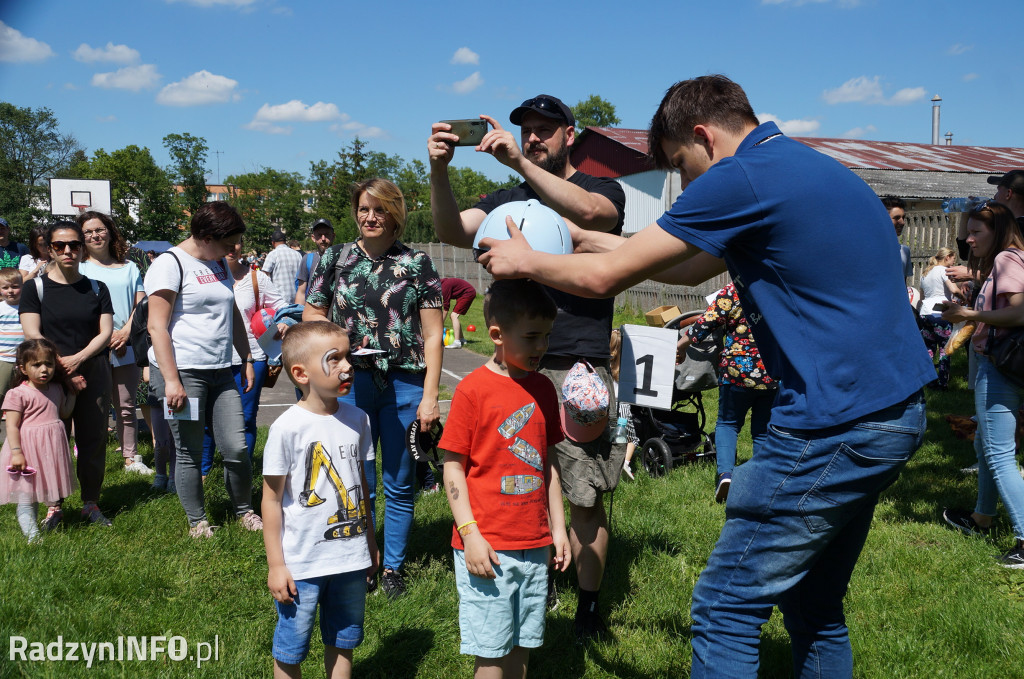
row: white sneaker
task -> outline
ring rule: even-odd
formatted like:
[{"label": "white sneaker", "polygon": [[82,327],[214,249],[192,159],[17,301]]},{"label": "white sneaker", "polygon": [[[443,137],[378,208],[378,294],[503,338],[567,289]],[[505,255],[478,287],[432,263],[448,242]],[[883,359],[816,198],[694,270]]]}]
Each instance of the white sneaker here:
[{"label": "white sneaker", "polygon": [[144,475],[152,475],[156,472],[143,463],[141,455],[136,455],[132,463],[125,465],[124,470],[130,472],[138,473]]},{"label": "white sneaker", "polygon": [[979,463],[975,462],[975,463],[967,467],[962,468],[960,471],[965,474],[976,473],[978,472]]},{"label": "white sneaker", "polygon": [[453,341],[453,342],[445,347],[445,349],[461,348],[463,346],[463,342],[461,341]]}]

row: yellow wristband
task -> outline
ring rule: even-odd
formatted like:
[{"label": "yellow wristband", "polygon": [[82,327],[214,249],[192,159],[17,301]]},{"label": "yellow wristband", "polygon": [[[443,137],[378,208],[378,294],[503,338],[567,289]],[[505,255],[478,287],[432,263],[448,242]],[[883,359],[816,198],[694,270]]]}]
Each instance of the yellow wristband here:
[{"label": "yellow wristband", "polygon": [[457,527],[458,532],[461,536],[465,536],[469,534],[468,527],[479,522],[475,521],[477,520],[473,520],[465,523]]}]

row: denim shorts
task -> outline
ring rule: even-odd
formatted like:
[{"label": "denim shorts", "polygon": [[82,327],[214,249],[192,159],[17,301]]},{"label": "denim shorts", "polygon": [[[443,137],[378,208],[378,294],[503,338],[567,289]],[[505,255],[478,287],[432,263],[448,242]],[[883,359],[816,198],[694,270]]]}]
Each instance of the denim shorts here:
[{"label": "denim shorts", "polygon": [[525,550],[496,551],[500,565],[492,565],[496,578],[492,580],[475,576],[468,572],[463,550],[454,550],[456,582],[460,600],[459,615],[461,638],[460,653],[486,658],[499,658],[508,654],[514,647],[537,648],[543,644],[546,606],[549,551],[548,546]]},{"label": "denim shorts", "polygon": [[361,570],[352,572],[318,577],[304,580],[295,580],[296,593],[293,603],[285,604],[275,601],[278,614],[278,622],[274,633],[272,655],[279,662],[287,664],[300,664],[308,654],[318,603],[320,608],[320,627],[324,645],[341,649],[354,649],[362,642],[364,634],[363,628],[366,592],[366,572]]}]

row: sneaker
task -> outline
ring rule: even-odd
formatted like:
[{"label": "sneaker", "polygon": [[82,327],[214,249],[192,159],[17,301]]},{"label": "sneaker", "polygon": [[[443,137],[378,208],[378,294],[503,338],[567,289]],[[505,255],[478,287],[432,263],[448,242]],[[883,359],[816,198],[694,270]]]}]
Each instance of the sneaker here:
[{"label": "sneaker", "polygon": [[974,520],[970,511],[963,509],[945,509],[943,512],[943,518],[946,523],[967,535],[986,535],[990,533],[991,527],[986,528],[982,527]]},{"label": "sneaker", "polygon": [[548,583],[546,603],[546,607],[548,611],[553,611],[557,609],[559,604],[557,588],[554,580],[553,573],[549,573],[548,578]]},{"label": "sneaker", "polygon": [[208,521],[206,520],[202,520],[193,525],[189,530],[189,535],[193,538],[209,538],[213,537],[213,530]]},{"label": "sneaker", "polygon": [[255,532],[262,531],[263,529],[263,523],[261,518],[254,510],[250,510],[239,518],[239,523],[247,530]]},{"label": "sneaker", "polygon": [[63,513],[61,508],[56,506],[50,506],[48,510],[46,517],[41,525],[45,531],[51,531],[57,528],[63,518]]},{"label": "sneaker", "polygon": [[578,613],[575,619],[574,628],[577,644],[581,645],[589,641],[603,641],[609,638],[607,627],[600,615],[597,611]]},{"label": "sneaker", "polygon": [[420,490],[419,494],[424,496],[429,495],[436,494],[440,489],[440,485],[436,483],[430,486],[425,487]]},{"label": "sneaker", "polygon": [[731,472],[727,472],[719,475],[714,496],[716,503],[723,503],[726,501],[731,483]]},{"label": "sneaker", "polygon": [[1024,569],[1024,543],[1018,542],[1015,547],[996,558],[1001,565],[1007,568],[1016,569]]},{"label": "sneaker", "polygon": [[167,475],[163,474],[155,474],[152,485],[152,489],[160,491],[167,491],[168,487],[168,483],[169,479]]},{"label": "sneaker", "polygon": [[980,463],[976,462],[969,466],[963,468],[962,467],[960,471],[965,474],[978,473],[979,464]]},{"label": "sneaker", "polygon": [[376,573],[372,576],[367,576],[367,588],[366,592],[368,596],[375,593],[379,584],[378,583]]},{"label": "sneaker", "polygon": [[95,503],[86,503],[81,512],[81,516],[89,521],[90,523],[106,527],[112,526],[112,522],[108,518],[103,515],[101,511]]},{"label": "sneaker", "polygon": [[176,494],[176,486],[174,478],[170,478],[167,484],[167,492],[171,494]]},{"label": "sneaker", "polygon": [[[153,475],[154,471],[143,463],[141,455],[135,455],[133,461],[124,466],[124,471],[129,472],[138,473],[144,475]],[[126,463],[129,458],[125,458]]]},{"label": "sneaker", "polygon": [[403,596],[406,592],[406,587],[403,576],[399,572],[386,568],[381,576],[381,587],[384,593],[392,600]]},{"label": "sneaker", "polygon": [[460,348],[464,345],[462,341],[453,341],[452,343],[446,346],[445,345],[445,349],[449,349]]}]

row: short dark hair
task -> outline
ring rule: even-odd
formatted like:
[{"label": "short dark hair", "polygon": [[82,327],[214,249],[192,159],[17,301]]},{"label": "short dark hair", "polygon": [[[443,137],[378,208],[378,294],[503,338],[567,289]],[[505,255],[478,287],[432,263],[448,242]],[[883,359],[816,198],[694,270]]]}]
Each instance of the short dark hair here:
[{"label": "short dark hair", "polygon": [[740,133],[748,124],[759,125],[758,120],[743,89],[724,75],[709,75],[675,83],[665,94],[651,122],[648,138],[649,151],[654,159],[656,167],[670,170],[671,164],[661,148],[663,141],[674,141],[684,144],[693,143],[693,127],[700,124],[714,124],[732,133]]},{"label": "short dark hair", "polygon": [[84,248],[84,235],[80,225],[73,221],[62,220],[51,224],[47,229],[44,237],[47,248],[49,248],[52,242],[53,231],[67,229],[75,231],[79,238],[83,243]]},{"label": "short dark hair", "polygon": [[887,195],[882,197],[881,198],[881,202],[887,211],[897,207],[906,211],[906,204],[904,200],[896,196]]},{"label": "short dark hair", "polygon": [[526,318],[537,318],[554,320],[557,314],[557,306],[542,285],[529,279],[511,279],[494,281],[485,293],[483,311],[486,323],[506,327]]},{"label": "short dark hair", "polygon": [[111,216],[101,212],[89,210],[82,213],[77,217],[77,224],[84,229],[85,222],[96,219],[103,223],[107,230],[109,239],[108,244],[108,252],[113,259],[118,262],[124,262],[126,258],[129,246],[125,238],[117,227],[115,222]]},{"label": "short dark hair", "polygon": [[190,227],[191,235],[198,239],[210,238],[214,240],[220,240],[238,233],[245,233],[246,226],[242,218],[236,209],[225,201],[212,201],[203,204],[192,217]]},{"label": "short dark hair", "polygon": [[313,337],[320,337],[338,334],[347,336],[347,331],[342,327],[334,323],[326,321],[311,321],[301,322],[290,327],[282,342],[282,361],[284,369],[291,380],[291,367],[297,363],[301,363],[308,360],[307,350]]}]

